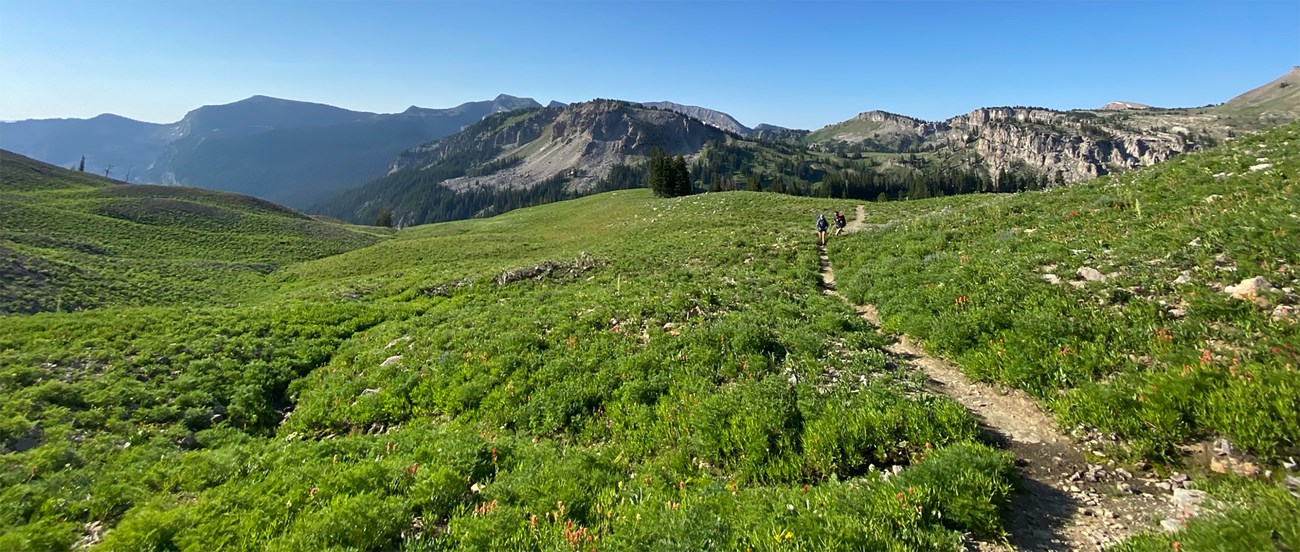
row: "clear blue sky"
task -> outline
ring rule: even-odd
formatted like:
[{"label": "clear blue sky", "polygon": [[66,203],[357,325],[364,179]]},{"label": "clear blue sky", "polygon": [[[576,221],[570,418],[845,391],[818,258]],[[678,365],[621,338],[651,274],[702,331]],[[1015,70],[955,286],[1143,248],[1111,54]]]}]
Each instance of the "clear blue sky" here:
[{"label": "clear blue sky", "polygon": [[1276,78],[1300,62],[1300,0],[1215,2],[669,2],[319,2],[315,1],[95,2],[0,0],[0,120],[92,116],[106,112],[154,122],[174,122],[199,105],[227,103],[258,94],[380,112],[400,111],[411,105],[445,107],[506,94],[570,102],[600,97],[644,101],[668,100],[723,110],[750,126],[763,122],[813,130],[875,108],[937,121],[989,105],[1034,105],[1062,109],[1098,106],[1114,99],[1171,107],[1217,103]]}]

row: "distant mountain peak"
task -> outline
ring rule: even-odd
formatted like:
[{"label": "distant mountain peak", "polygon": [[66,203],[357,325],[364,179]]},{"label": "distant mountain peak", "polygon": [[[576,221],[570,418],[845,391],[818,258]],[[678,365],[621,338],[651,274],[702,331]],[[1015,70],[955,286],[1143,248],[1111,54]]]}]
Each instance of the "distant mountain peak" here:
[{"label": "distant mountain peak", "polygon": [[639,104],[643,106],[671,111],[697,119],[713,127],[740,135],[748,135],[752,130],[742,124],[729,114],[715,110],[698,106],[686,105],[668,101],[660,101],[658,102],[646,102]]},{"label": "distant mountain peak", "polygon": [[1100,107],[1099,110],[1135,110],[1150,109],[1151,106],[1144,104],[1134,102],[1120,101],[1112,101]]}]

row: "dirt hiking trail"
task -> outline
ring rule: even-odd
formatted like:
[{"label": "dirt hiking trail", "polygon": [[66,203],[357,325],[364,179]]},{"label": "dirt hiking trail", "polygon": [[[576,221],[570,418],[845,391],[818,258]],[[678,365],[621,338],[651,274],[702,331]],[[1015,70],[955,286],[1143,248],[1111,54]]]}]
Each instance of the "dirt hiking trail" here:
[{"label": "dirt hiking trail", "polygon": [[[971,550],[1099,550],[1136,532],[1159,526],[1161,519],[1173,516],[1173,507],[1157,494],[1167,490],[1154,488],[1161,480],[1105,463],[1089,463],[1084,449],[1056,429],[1055,422],[1029,396],[1018,390],[971,381],[956,367],[927,353],[904,334],[886,348],[899,365],[922,371],[928,378],[928,390],[957,400],[979,420],[985,440],[1014,454],[1021,487],[1013,496],[1007,521],[1007,543],[971,542]],[[819,246],[821,276],[824,292],[845,301],[880,331],[880,317],[874,305],[854,305],[835,289],[835,274],[824,246]],[[845,233],[864,231],[865,206],[858,205],[855,220],[846,224]]]}]

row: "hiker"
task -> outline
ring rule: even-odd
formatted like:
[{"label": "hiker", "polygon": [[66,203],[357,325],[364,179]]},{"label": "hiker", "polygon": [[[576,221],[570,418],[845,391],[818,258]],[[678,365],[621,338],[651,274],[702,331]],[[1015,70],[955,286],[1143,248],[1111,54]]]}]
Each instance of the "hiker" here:
[{"label": "hiker", "polygon": [[824,246],[825,244],[826,232],[829,225],[823,214],[819,213],[817,217],[816,226],[819,237],[819,245]]},{"label": "hiker", "polygon": [[846,220],[844,214],[840,211],[836,210],[834,214],[835,235],[840,236],[846,226]]}]

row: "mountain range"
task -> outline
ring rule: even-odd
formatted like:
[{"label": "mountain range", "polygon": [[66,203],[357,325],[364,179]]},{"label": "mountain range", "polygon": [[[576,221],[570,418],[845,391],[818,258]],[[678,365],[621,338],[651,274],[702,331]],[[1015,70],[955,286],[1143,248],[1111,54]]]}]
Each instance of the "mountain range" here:
[{"label": "mountain range", "polygon": [[0,147],[60,166],[75,166],[84,154],[86,170],[133,182],[187,185],[248,194],[299,208],[382,175],[392,159],[407,147],[456,132],[492,113],[541,106],[533,99],[501,95],[492,100],[471,102],[447,109],[411,107],[400,113],[387,114],[353,111],[327,105],[257,96],[229,104],[200,107],[173,124],[146,123],[108,114],[89,119],[28,120],[0,124]]},{"label": "mountain range", "polygon": [[637,103],[603,100],[515,112],[487,119],[456,134],[408,149],[394,160],[385,177],[313,207],[313,211],[356,222],[372,222],[380,211],[391,210],[400,225],[492,214],[524,204],[627,186],[637,179],[637,168],[652,147],[690,159],[693,179],[699,189],[764,189],[798,194],[866,199],[920,197],[980,191],[1003,192],[1071,183],[1163,161],[1181,153],[1219,143],[1241,132],[1259,130],[1300,117],[1300,69],[1293,69],[1281,78],[1218,106],[1166,110],[1119,101],[1097,109],[1064,111],[1022,106],[981,108],[943,121],[927,121],[882,111],[870,111],[812,132],[761,125],[751,130],[723,112],[668,102]]},{"label": "mountain range", "polygon": [[516,206],[636,184],[644,158],[654,146],[689,159],[696,186],[702,189],[748,188],[867,199],[924,196],[973,191],[1004,191],[1075,182],[1165,160],[1180,153],[1300,118],[1300,68],[1293,68],[1282,77],[1221,104],[1194,108],[1159,108],[1128,101],[1112,102],[1099,108],[1064,111],[1022,106],[981,108],[943,121],[928,121],[875,109],[813,131],[759,124],[751,129],[722,111],[665,101],[638,103],[616,100],[541,104],[532,99],[505,96],[446,109],[411,108],[401,113],[378,114],[260,96],[225,105],[200,107],[171,125],[145,123],[107,114],[90,119],[38,120],[0,124],[0,147],[62,166],[74,165],[85,154],[87,170],[130,181],[189,185],[249,194],[298,208],[367,224],[382,210],[393,209],[400,225],[491,214]]}]

